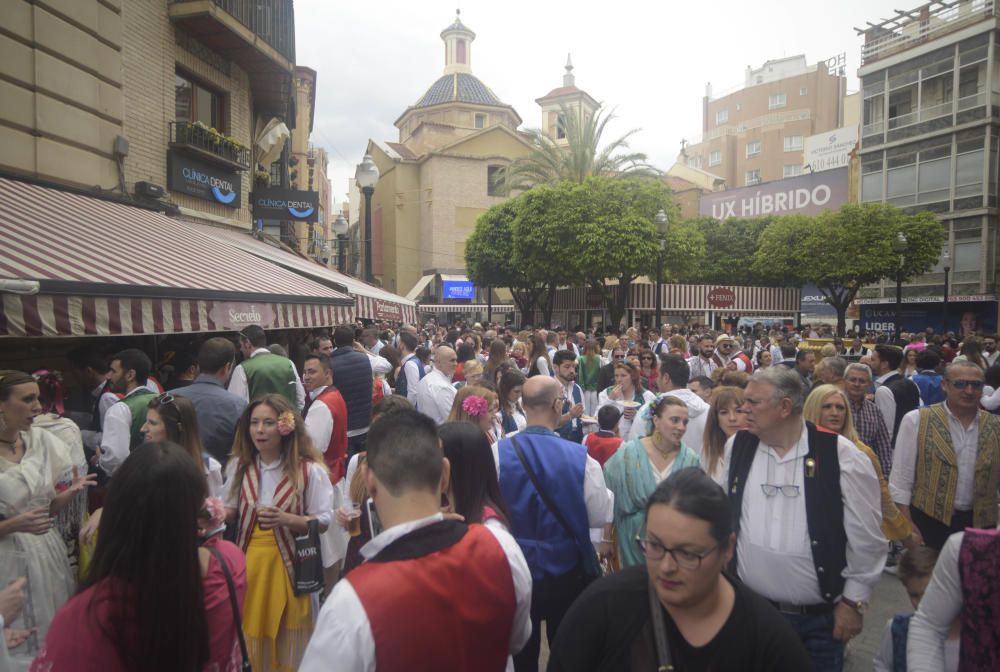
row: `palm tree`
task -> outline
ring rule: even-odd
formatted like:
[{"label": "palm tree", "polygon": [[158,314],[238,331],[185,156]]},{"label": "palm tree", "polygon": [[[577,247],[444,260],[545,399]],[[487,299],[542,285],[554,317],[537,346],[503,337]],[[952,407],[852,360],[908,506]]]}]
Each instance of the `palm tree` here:
[{"label": "palm tree", "polygon": [[629,151],[629,138],[642,129],[633,129],[599,149],[606,125],[615,117],[613,113],[604,114],[600,107],[591,114],[584,114],[581,106],[569,110],[565,106],[561,108],[560,119],[565,134],[566,144],[558,142],[538,129],[528,130],[533,148],[528,156],[516,160],[498,176],[498,185],[507,193],[526,190],[540,184],[553,184],[563,181],[580,183],[590,176],[657,177],[661,172],[647,163],[647,154]]}]

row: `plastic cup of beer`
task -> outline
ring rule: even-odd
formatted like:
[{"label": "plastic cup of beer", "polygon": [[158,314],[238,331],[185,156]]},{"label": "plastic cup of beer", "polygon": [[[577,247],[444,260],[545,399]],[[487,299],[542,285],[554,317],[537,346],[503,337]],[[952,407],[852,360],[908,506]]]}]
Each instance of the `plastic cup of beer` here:
[{"label": "plastic cup of beer", "polygon": [[353,502],[349,505],[345,505],[343,508],[343,512],[348,519],[348,532],[351,537],[359,536],[361,532],[361,504]]}]

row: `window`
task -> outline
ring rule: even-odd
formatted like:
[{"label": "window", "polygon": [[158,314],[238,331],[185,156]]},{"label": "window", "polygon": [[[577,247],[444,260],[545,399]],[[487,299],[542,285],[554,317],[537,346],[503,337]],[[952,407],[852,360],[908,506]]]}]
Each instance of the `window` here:
[{"label": "window", "polygon": [[754,141],[746,143],[746,158],[751,158],[756,156],[761,153],[761,141]]},{"label": "window", "polygon": [[956,273],[963,272],[974,272],[980,270],[981,263],[981,253],[982,245],[980,240],[955,244],[955,252],[953,260],[953,269]]},{"label": "window", "polygon": [[769,95],[768,105],[768,109],[776,109],[783,108],[787,105],[786,94],[782,93],[778,94],[773,94]]},{"label": "window", "polygon": [[456,42],[456,59],[457,63],[463,64],[467,63],[467,47],[465,39],[457,39]]},{"label": "window", "polygon": [[490,196],[502,196],[501,182],[503,167],[494,165],[487,167],[487,194]]},{"label": "window", "polygon": [[803,169],[801,165],[797,164],[793,164],[789,165],[783,165],[783,177],[785,178],[797,176],[802,174]]},{"label": "window", "polygon": [[565,116],[560,112],[557,117],[556,130],[556,139],[566,139],[565,120]]},{"label": "window", "polygon": [[709,156],[709,166],[716,166],[720,164],[722,160],[721,155],[721,151],[717,150],[711,152]]},{"label": "window", "polygon": [[474,117],[476,129],[481,129],[485,128],[486,124],[486,114],[480,113],[476,113]]},{"label": "window", "polygon": [[717,110],[715,119],[716,121],[716,125],[720,125],[728,122],[729,117],[727,108],[726,110]]},{"label": "window", "polygon": [[808,95],[808,87],[800,87],[799,94],[800,96],[804,96]]},{"label": "window", "polygon": [[702,166],[702,156],[695,156],[693,157],[689,157],[687,161],[687,165],[691,167],[700,169]]},{"label": "window", "polygon": [[211,128],[223,131],[223,104],[224,96],[208,88],[180,73],[175,73],[175,118],[179,121],[200,122]]},{"label": "window", "polygon": [[751,186],[759,184],[761,182],[761,178],[760,169],[754,169],[745,172],[745,186]]},{"label": "window", "polygon": [[783,138],[784,150],[785,152],[798,151],[802,151],[804,147],[804,136],[798,135],[793,136],[787,136]]}]

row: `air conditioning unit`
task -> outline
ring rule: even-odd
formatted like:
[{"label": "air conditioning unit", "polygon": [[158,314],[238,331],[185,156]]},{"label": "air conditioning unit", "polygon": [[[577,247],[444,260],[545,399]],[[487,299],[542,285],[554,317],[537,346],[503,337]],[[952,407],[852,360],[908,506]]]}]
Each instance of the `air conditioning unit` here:
[{"label": "air conditioning unit", "polygon": [[159,199],[165,197],[165,189],[159,185],[144,181],[135,182],[135,192],[137,195],[155,199]]}]

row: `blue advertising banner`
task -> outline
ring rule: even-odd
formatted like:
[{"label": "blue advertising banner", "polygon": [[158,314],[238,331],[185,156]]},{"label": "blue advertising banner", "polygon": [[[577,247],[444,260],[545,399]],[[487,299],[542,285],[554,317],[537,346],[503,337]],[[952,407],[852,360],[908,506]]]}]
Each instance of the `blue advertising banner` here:
[{"label": "blue advertising banner", "polygon": [[[921,331],[929,327],[937,333],[953,332],[960,338],[973,333],[988,334],[997,333],[998,302],[994,300],[984,301],[949,301],[947,320],[944,314],[942,301],[938,300],[933,302],[923,303],[904,301],[900,308],[901,331]],[[890,333],[895,329],[895,303],[880,303],[860,305],[860,327],[863,331]]]},{"label": "blue advertising banner", "polygon": [[800,312],[810,315],[836,316],[836,309],[824,300],[826,299],[814,283],[807,283],[801,287]]},{"label": "blue advertising banner", "polygon": [[475,296],[475,289],[474,284],[470,281],[443,281],[443,300],[451,299],[460,300],[472,300]]},{"label": "blue advertising banner", "polygon": [[171,149],[168,155],[168,190],[185,194],[236,209],[242,206],[240,175],[233,169],[219,166],[185,154],[177,149]]}]

